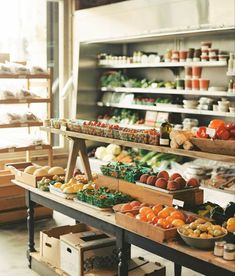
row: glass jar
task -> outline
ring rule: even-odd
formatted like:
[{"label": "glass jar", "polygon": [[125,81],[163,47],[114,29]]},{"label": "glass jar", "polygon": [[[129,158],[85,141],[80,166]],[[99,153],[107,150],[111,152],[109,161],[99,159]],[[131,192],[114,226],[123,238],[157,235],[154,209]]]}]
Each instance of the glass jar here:
[{"label": "glass jar", "polygon": [[235,260],[235,245],[230,243],[224,245],[224,249],[223,258],[226,260]]},{"label": "glass jar", "polygon": [[224,241],[217,241],[216,243],[215,241],[214,251],[214,255],[216,256],[223,257],[224,251],[224,245],[227,243]]}]

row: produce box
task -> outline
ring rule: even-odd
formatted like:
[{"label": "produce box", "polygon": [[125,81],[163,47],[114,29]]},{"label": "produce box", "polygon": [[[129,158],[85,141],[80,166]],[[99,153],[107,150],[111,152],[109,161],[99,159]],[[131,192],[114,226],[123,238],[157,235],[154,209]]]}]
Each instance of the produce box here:
[{"label": "produce box", "polygon": [[10,170],[0,170],[0,185],[12,184],[11,181],[13,178],[14,180],[14,174],[12,174]]},{"label": "produce box", "polygon": [[4,197],[0,197],[0,208],[1,212],[4,211],[15,209],[19,208],[26,207],[25,198],[24,194],[19,196],[14,196]]},{"label": "produce box", "polygon": [[92,269],[111,268],[116,267],[118,263],[117,251],[116,246],[116,239],[96,230],[87,231],[78,233],[62,235],[60,238],[61,242],[60,249],[60,257],[61,269],[67,273],[72,276],[83,276],[87,272],[88,272]]},{"label": "produce box", "polygon": [[154,204],[161,203],[170,206],[174,205],[178,205],[176,200],[180,200],[184,206],[190,206],[199,205],[203,203],[203,189],[190,190],[188,191],[186,190],[180,193],[174,194],[170,194],[163,192],[144,187],[136,185],[136,184],[120,179],[109,177],[110,176],[99,175],[96,181],[96,185],[103,186],[113,189],[113,185],[115,187],[119,187],[115,189],[121,192],[127,194],[141,202],[146,202],[150,204]]},{"label": "produce box", "polygon": [[41,231],[40,234],[40,255],[44,261],[45,261],[56,267],[60,267],[60,236],[63,235],[70,233],[75,233],[87,231],[89,231],[94,228],[92,228],[84,224],[77,224],[72,226],[68,225],[59,227],[52,228],[48,230]]},{"label": "produce box", "polygon": [[235,141],[233,140],[221,140],[217,139],[213,140],[211,139],[195,138],[191,138],[190,140],[193,145],[198,149],[204,152],[221,154],[226,155],[235,156]]},{"label": "produce box", "polygon": [[[137,257],[139,258],[134,258],[129,261],[128,271],[128,275],[131,276],[142,276],[146,275],[151,276],[166,276],[166,267],[156,262],[155,263],[151,262],[148,261],[141,257]],[[117,270],[116,269],[114,270],[93,270],[85,274],[85,276],[117,276],[118,274]]]},{"label": "produce box", "polygon": [[[19,196],[24,196],[25,192],[24,189],[12,183],[11,180],[13,180],[15,178],[14,174],[10,173],[12,172],[8,170],[1,170],[0,173],[0,200],[10,197]],[[1,209],[1,203],[0,205],[0,211]]]},{"label": "produce box", "polygon": [[15,176],[15,180],[17,180],[23,183],[33,187],[37,187],[37,182],[41,180],[44,177],[51,178],[54,176],[52,175],[51,175],[35,176],[31,174],[27,173],[24,172],[24,169],[29,166],[33,166],[38,165],[30,162],[29,162],[24,162],[20,163],[10,163],[6,164],[6,166]]},{"label": "produce box", "polygon": [[161,242],[165,242],[165,241],[174,239],[177,235],[177,229],[176,227],[168,229],[164,229],[142,221],[135,218],[129,216],[124,213],[119,212],[115,212],[115,219],[117,224],[125,228],[150,239],[154,241]]}]

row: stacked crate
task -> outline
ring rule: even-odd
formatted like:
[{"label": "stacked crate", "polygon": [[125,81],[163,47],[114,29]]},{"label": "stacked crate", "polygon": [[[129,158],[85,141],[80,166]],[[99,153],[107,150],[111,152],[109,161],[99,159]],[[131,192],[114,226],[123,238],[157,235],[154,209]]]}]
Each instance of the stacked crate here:
[{"label": "stacked crate", "polygon": [[[23,221],[21,220],[26,220],[27,216],[27,209],[25,201],[25,190],[22,188],[12,183],[11,180],[14,179],[14,175],[10,171],[6,170],[1,170],[0,173],[0,225],[5,223]],[[35,218],[38,219],[44,218],[52,216],[52,210],[41,206],[36,206],[35,211]]]}]

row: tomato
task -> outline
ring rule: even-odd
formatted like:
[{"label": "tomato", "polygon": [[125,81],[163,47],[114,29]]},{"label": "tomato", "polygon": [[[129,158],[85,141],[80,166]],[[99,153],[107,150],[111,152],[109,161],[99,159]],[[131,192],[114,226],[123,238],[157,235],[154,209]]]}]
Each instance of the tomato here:
[{"label": "tomato", "polygon": [[208,138],[209,136],[206,132],[207,128],[205,127],[199,127],[197,132],[196,135],[198,138]]},{"label": "tomato", "polygon": [[235,130],[235,123],[229,123],[225,125],[225,128],[228,130]]},{"label": "tomato", "polygon": [[231,129],[230,132],[231,136],[235,136],[235,129]]},{"label": "tomato", "polygon": [[224,140],[228,140],[230,136],[230,132],[223,126],[219,127],[216,131],[216,137],[219,139]]}]

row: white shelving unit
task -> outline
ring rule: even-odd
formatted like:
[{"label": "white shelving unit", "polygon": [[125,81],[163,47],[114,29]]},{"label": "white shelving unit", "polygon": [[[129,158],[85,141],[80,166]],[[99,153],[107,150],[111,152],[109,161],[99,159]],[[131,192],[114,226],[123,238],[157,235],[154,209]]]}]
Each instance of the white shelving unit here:
[{"label": "white shelving unit", "polygon": [[234,97],[235,99],[235,95],[231,94],[230,94],[226,91],[209,91],[189,90],[180,90],[176,89],[158,88],[127,88],[123,87],[111,88],[103,87],[102,86],[101,91],[106,92],[129,93],[138,93],[157,94],[163,94],[182,95],[188,95],[201,96],[220,97]]}]

